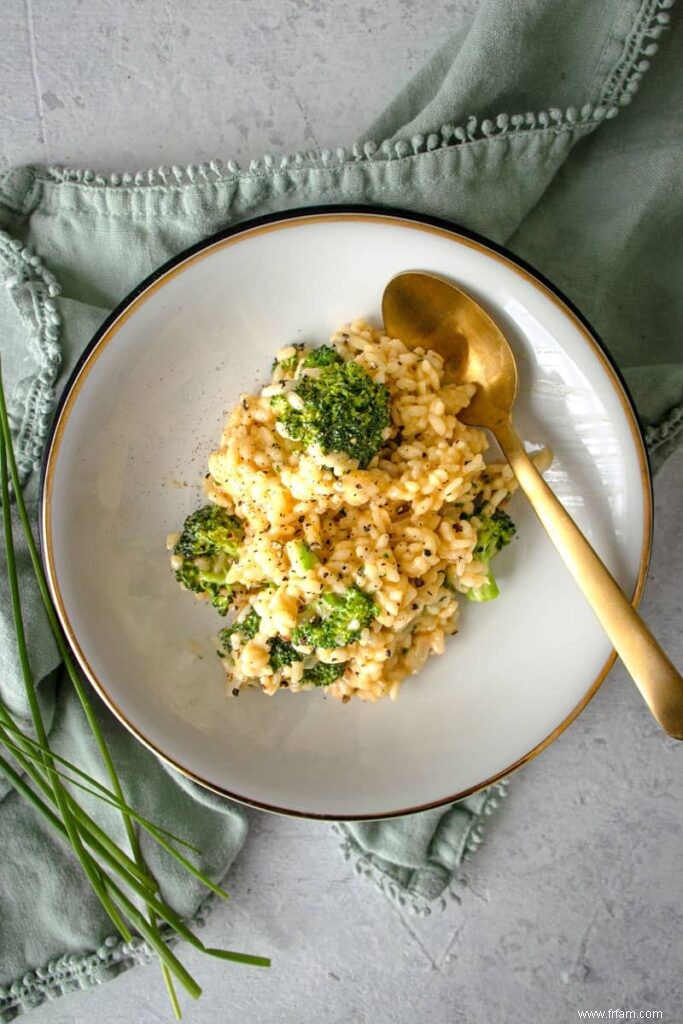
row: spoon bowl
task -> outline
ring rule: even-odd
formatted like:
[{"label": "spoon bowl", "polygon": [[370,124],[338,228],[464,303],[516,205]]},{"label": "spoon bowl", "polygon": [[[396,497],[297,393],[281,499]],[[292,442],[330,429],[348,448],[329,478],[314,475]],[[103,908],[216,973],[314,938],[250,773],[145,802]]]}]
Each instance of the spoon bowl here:
[{"label": "spoon bowl", "polygon": [[508,420],[516,397],[518,383],[515,359],[507,340],[493,320],[478,303],[454,285],[433,275],[407,272],[394,277],[385,288],[382,303],[383,320],[389,333],[400,338],[410,348],[422,347],[436,351],[444,358],[447,375],[461,383],[474,383],[477,389],[469,405],[458,416],[467,425],[493,427]]}]

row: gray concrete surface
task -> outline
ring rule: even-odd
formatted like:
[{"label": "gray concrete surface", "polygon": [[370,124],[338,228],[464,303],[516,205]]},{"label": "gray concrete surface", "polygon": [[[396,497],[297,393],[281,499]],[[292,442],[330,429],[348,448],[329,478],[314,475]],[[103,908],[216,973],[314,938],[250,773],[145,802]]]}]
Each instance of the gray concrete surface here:
[{"label": "gray concrete surface", "polygon": [[[578,722],[514,780],[508,800],[446,909],[421,919],[399,910],[357,877],[336,851],[336,838],[327,826],[253,813],[248,842],[230,879],[231,902],[214,913],[205,932],[213,942],[272,954],[275,966],[266,973],[185,957],[206,991],[200,1003],[186,1009],[189,1024],[318,1024],[514,1024],[577,1021],[579,1010],[661,1011],[666,1024],[683,1023],[681,821],[683,782],[679,748],[660,733],[622,669],[616,669]],[[410,0],[251,0],[148,3],[120,0],[4,0],[0,49],[0,163],[53,162],[121,170],[215,157],[247,160],[261,153],[351,141],[436,45],[477,6],[477,0],[433,0],[428,8]],[[669,461],[656,482],[655,554],[642,612],[680,665],[683,660],[683,546],[680,541],[683,453]],[[159,973],[154,966],[133,971],[98,990],[66,997],[31,1014],[32,1024],[146,1024],[171,1019]]]}]

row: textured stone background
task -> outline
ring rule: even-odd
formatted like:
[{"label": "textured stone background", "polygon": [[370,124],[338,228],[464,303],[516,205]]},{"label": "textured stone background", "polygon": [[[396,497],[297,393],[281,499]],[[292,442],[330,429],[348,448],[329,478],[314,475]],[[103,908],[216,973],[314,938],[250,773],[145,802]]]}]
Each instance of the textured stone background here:
[{"label": "textured stone background", "polygon": [[[268,973],[204,962],[189,952],[185,958],[206,989],[203,1000],[186,1011],[189,1024],[324,1022],[328,1024],[506,1024],[575,1021],[578,1009],[659,1009],[668,1024],[683,1022],[681,823],[683,797],[680,749],[660,733],[623,671],[616,668],[579,722],[515,778],[507,801],[446,911],[420,919],[391,905],[342,861],[329,827],[253,813],[250,836],[228,885],[235,898],[213,915],[205,933],[215,943],[273,954],[274,966]],[[0,41],[0,164],[34,161],[123,170],[219,157],[247,160],[263,153],[350,142],[449,32],[477,8],[477,0],[299,0],[212,0],[149,2],[98,0],[3,0],[3,37]],[[683,661],[680,512],[683,453],[670,461],[656,482],[655,556],[642,612],[679,663]],[[158,970],[153,966],[131,972],[98,990],[68,997],[33,1013],[32,1024],[142,1024],[171,1019]]]}]

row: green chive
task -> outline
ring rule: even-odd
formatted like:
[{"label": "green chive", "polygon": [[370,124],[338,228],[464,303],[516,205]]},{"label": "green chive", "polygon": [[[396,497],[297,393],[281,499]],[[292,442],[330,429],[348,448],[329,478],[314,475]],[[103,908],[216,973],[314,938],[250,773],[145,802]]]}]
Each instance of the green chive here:
[{"label": "green chive", "polygon": [[[0,702],[0,746],[7,749],[37,788],[38,792],[0,754],[0,770],[16,789],[73,848],[94,892],[117,929],[126,940],[132,937],[126,918],[156,951],[176,1019],[182,1018],[173,978],[180,982],[193,998],[198,998],[202,990],[167,945],[167,939],[182,938],[206,955],[255,966],[270,966],[267,958],[205,947],[173,909],[158,894],[158,885],[144,862],[133,821],[204,885],[224,899],[228,895],[171,844],[177,843],[199,853],[196,847],[138,814],[127,802],[108,748],[52,603],[46,578],[31,529],[14,455],[0,368],[0,487],[3,509],[3,526],[7,552],[7,569],[20,665],[37,739],[24,733],[14,722],[8,709]],[[41,713],[27,648],[19,589],[9,495],[11,479],[18,516],[23,529],[38,588],[65,668],[80,702],[110,780],[111,789],[51,750]],[[132,860],[84,810],[64,783],[74,786],[120,811],[132,854]],[[120,886],[120,882],[143,900],[147,918]],[[167,922],[163,934],[158,927],[157,917]],[[106,873],[111,870],[119,881]]]}]

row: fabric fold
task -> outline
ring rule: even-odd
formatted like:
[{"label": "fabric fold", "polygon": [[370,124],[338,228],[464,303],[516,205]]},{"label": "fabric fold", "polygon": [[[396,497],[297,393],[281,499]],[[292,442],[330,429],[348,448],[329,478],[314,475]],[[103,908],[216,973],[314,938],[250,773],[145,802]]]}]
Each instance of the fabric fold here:
[{"label": "fabric fold", "polygon": [[[668,0],[543,0],[529,5],[487,0],[468,29],[444,43],[427,65],[353,147],[261,158],[243,170],[231,161],[106,175],[87,170],[18,168],[0,173],[0,307],[0,342],[21,469],[35,523],[40,456],[56,398],[91,334],[126,293],[160,264],[197,240],[256,215],[313,205],[355,203],[406,208],[439,216],[506,244],[554,281],[592,322],[624,373],[635,397],[656,466],[683,437],[682,254],[683,181],[679,155],[683,33]],[[48,997],[99,982],[150,956],[144,943],[124,944],[109,936],[110,926],[89,892],[69,851],[47,834],[14,792],[0,789],[0,858],[11,867],[0,876],[0,1023]],[[506,790],[502,784],[457,805],[401,820],[339,826],[344,852],[389,897],[423,912],[447,899],[454,875],[482,841],[484,827]],[[245,839],[245,812],[166,769],[96,703],[129,798],[141,811],[190,839],[204,851],[203,869],[217,879],[227,872]],[[55,749],[97,774],[97,764],[30,581],[26,552],[19,550],[33,668],[38,676]],[[197,922],[209,910],[204,892],[162,854],[145,849],[166,897],[188,919]],[[0,695],[17,715],[27,717],[5,589],[0,591]],[[117,822],[100,807],[92,807],[118,840]]]}]

